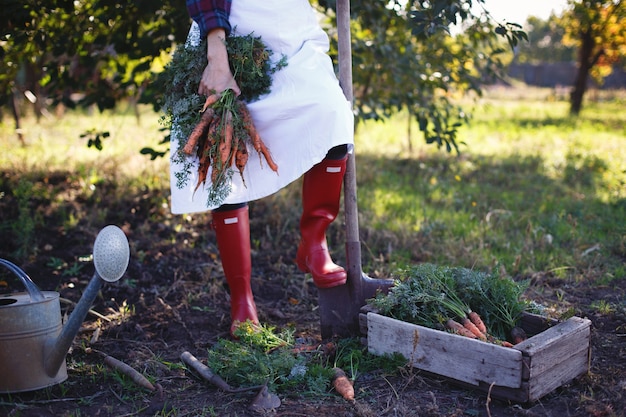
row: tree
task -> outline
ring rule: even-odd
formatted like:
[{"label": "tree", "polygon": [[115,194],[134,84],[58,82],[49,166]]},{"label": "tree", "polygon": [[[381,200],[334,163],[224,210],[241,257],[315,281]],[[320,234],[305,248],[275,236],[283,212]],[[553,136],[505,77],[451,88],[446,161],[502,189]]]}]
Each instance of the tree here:
[{"label": "tree", "polygon": [[[449,151],[458,150],[457,130],[468,118],[467,113],[459,106],[454,103],[454,98],[469,91],[480,94],[483,81],[495,77],[504,67],[501,55],[505,50],[501,40],[506,40],[513,47],[524,35],[517,24],[496,24],[485,9],[470,12],[471,0],[412,1],[373,2],[364,0],[352,0],[353,76],[355,106],[359,120],[370,119],[383,119],[401,110],[406,110],[417,121],[427,143],[432,143]],[[450,25],[464,23],[464,32],[454,36],[450,35]],[[333,5],[322,4],[327,9]]]},{"label": "tree", "polygon": [[[52,105],[61,104],[71,107],[96,105],[100,110],[114,107],[119,101],[140,96],[144,102],[159,104],[159,92],[151,82],[174,46],[184,41],[189,25],[189,18],[182,0],[153,1],[149,0],[58,0],[32,1],[3,0],[2,32],[0,36],[0,75],[0,94],[7,102],[17,88],[33,90],[40,104],[44,98]],[[480,93],[480,84],[485,74],[493,74],[501,64],[497,56],[504,49],[495,39],[497,33],[513,47],[523,35],[516,24],[494,24],[484,9],[476,13],[471,10],[471,4],[483,5],[485,0],[377,1],[353,0],[354,46],[356,105],[360,118],[384,118],[401,109],[407,109],[417,120],[426,140],[450,151],[457,148],[456,131],[467,116],[452,100],[453,95],[471,90]],[[449,25],[461,23],[466,26],[464,35],[449,36]],[[332,16],[334,2],[319,1],[320,8]],[[27,83],[18,82],[20,73],[28,74]]]},{"label": "tree", "polygon": [[569,45],[564,45],[563,40],[566,29],[560,23],[562,18],[553,14],[546,20],[533,16],[529,17],[524,25],[524,29],[528,35],[528,43],[523,43],[518,46],[515,53],[515,60],[519,63],[528,63],[532,64],[562,62],[574,62],[576,58],[576,47]]},{"label": "tree", "polygon": [[148,0],[85,0],[79,1],[61,0],[31,1],[3,0],[2,31],[0,35],[0,53],[2,58],[0,75],[0,95],[5,103],[12,99],[16,90],[33,90],[40,104],[46,98],[54,105],[61,103],[70,107],[95,105],[101,110],[114,107],[119,100],[139,95],[150,77],[152,67],[158,59],[186,35],[189,20],[183,5],[180,1],[155,2]]},{"label": "tree", "polygon": [[613,65],[620,63],[624,66],[626,55],[626,7],[622,0],[569,0],[568,4],[571,9],[562,16],[561,26],[566,29],[563,39],[563,44],[578,46],[578,70],[570,97],[570,113],[577,116],[582,108],[583,98],[587,88],[587,83],[590,76],[600,83],[612,70]]}]

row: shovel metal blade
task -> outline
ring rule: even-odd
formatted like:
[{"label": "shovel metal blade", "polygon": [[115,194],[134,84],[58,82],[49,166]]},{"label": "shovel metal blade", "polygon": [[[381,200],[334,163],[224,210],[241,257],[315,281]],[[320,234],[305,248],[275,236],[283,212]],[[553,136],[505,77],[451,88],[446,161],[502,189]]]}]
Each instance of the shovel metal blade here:
[{"label": "shovel metal blade", "polygon": [[386,293],[393,284],[393,279],[377,279],[371,278],[361,272],[359,267],[360,274],[356,277],[352,277],[348,273],[348,281],[345,285],[324,289],[318,289],[318,299],[320,319],[320,328],[322,339],[329,339],[335,337],[345,337],[358,336],[360,333],[359,316],[361,308],[367,303],[367,299],[374,297],[378,291]]}]

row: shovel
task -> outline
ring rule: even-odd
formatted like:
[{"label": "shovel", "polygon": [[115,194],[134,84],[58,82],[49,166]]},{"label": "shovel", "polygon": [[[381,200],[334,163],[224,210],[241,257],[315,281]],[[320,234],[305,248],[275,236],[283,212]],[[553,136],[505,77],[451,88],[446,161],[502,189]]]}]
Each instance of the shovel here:
[{"label": "shovel", "polygon": [[[378,291],[387,292],[394,282],[390,279],[375,279],[369,277],[362,271],[357,202],[355,157],[354,152],[349,155],[344,180],[344,201],[345,211],[347,274],[347,283],[341,286],[325,289],[319,289],[319,307],[322,339],[327,339],[335,336],[344,337],[359,335],[359,313],[368,298],[372,298]],[[350,0],[337,0],[336,7],[338,42],[339,82],[346,98],[353,104],[351,43],[350,26]]]}]

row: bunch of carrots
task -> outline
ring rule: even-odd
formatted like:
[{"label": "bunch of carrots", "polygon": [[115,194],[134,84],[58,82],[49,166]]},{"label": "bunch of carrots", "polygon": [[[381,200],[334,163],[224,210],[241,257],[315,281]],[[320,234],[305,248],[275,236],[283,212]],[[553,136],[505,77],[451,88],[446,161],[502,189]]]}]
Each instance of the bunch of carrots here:
[{"label": "bunch of carrots", "polygon": [[509,348],[526,339],[525,334],[522,334],[523,330],[517,326],[511,331],[517,334],[520,338],[514,339],[514,343],[504,340],[500,340],[490,335],[484,322],[478,313],[472,310],[469,305],[462,301],[453,291],[449,289],[436,298],[446,310],[457,317],[453,318],[448,318],[445,323],[445,327],[452,332],[467,337],[501,345]]},{"label": "bunch of carrots", "polygon": [[237,170],[242,173],[248,161],[248,153],[253,149],[259,152],[272,170],[277,171],[277,166],[255,128],[245,103],[250,103],[271,91],[272,75],[287,65],[287,59],[283,56],[277,60],[271,59],[273,54],[260,38],[251,33],[247,35],[229,35],[225,41],[232,73],[242,93],[237,97],[230,89],[219,95],[201,96],[197,91],[207,61],[206,50],[206,39],[201,40],[198,44],[188,43],[176,49],[173,57],[159,77],[157,82],[163,92],[162,102],[163,122],[170,129],[176,125],[180,135],[189,140],[180,142],[181,147],[172,154],[172,160],[181,167],[175,174],[177,188],[187,187],[198,159],[199,160],[197,189],[205,183],[210,174],[211,184],[208,188],[207,205],[220,205],[230,192],[230,179]]},{"label": "bunch of carrots", "polygon": [[527,335],[519,325],[522,312],[538,312],[534,304],[521,299],[524,285],[508,278],[463,268],[453,268],[425,263],[412,266],[399,272],[400,277],[386,295],[381,293],[367,302],[381,314],[423,326],[447,331],[470,338],[510,347],[526,339]]},{"label": "bunch of carrots", "polygon": [[228,171],[234,165],[239,172],[243,181],[243,172],[249,158],[247,144],[251,145],[263,158],[273,172],[278,172],[278,166],[272,158],[270,151],[262,140],[255,127],[246,104],[237,98],[232,90],[228,90],[221,94],[215,94],[208,96],[201,111],[202,115],[189,136],[182,150],[185,155],[191,156],[195,154],[199,158],[198,173],[198,179],[195,190],[206,183],[209,170],[211,167],[211,181],[214,188],[218,188],[229,178]]}]

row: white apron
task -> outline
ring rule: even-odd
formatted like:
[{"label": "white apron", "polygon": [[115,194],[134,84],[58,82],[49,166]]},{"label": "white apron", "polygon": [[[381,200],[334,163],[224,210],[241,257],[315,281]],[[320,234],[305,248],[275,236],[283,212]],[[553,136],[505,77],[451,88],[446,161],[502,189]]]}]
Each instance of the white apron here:
[{"label": "white apron", "polygon": [[[248,106],[256,127],[278,166],[278,173],[271,170],[254,149],[248,146],[249,160],[245,168],[243,181],[237,171],[232,177],[232,192],[221,204],[243,203],[264,197],[274,193],[300,177],[314,165],[322,160],[329,149],[337,145],[348,144],[351,151],[353,142],[353,115],[352,110],[339,85],[330,59],[327,54],[329,43],[327,35],[319,25],[315,12],[306,0],[233,0],[230,21],[234,34],[259,36],[273,53],[272,58],[277,61],[284,55],[288,60],[287,66],[274,73],[270,92]],[[216,207],[207,206],[207,188],[210,184],[210,171],[207,180],[207,184],[194,192],[197,181],[197,157],[189,157],[195,160],[189,180],[184,188],[177,188],[175,173],[181,169],[180,163],[170,162],[171,193],[171,211],[176,214],[205,211]],[[174,122],[171,133],[171,150],[179,149],[178,142],[183,140]],[[193,23],[187,41],[197,45],[200,39],[198,27]]]}]

